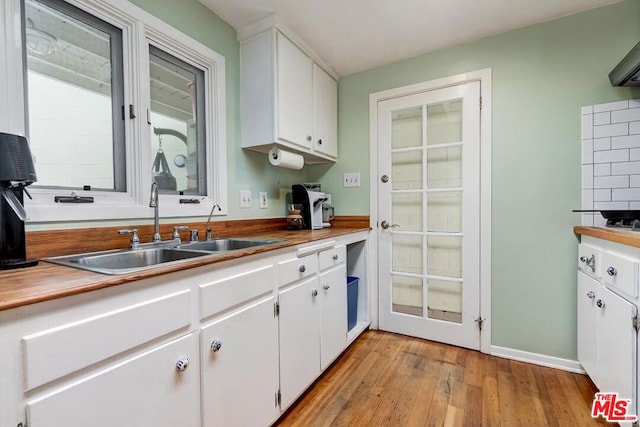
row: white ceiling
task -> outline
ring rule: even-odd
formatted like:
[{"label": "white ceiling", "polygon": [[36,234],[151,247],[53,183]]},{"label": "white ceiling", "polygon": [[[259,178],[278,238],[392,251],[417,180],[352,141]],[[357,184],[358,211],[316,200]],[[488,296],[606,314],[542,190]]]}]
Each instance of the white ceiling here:
[{"label": "white ceiling", "polygon": [[206,6],[235,28],[240,29],[258,20],[275,13],[325,61],[338,75],[342,76],[420,55],[541,22],[614,3],[621,0],[239,0],[199,0]]}]

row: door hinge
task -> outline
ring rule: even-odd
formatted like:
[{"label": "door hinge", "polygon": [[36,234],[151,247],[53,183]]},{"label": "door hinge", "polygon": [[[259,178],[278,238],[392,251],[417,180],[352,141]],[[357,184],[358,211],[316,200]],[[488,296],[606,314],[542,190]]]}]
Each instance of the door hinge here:
[{"label": "door hinge", "polygon": [[632,323],[633,327],[637,333],[640,329],[640,318],[637,313],[632,319]]},{"label": "door hinge", "polygon": [[482,109],[483,104],[482,100],[482,96],[480,96],[479,99],[479,107],[481,111]]},{"label": "door hinge", "polygon": [[279,302],[276,301],[274,304],[274,317],[278,317],[280,313]]},{"label": "door hinge", "polygon": [[484,321],[484,319],[480,317],[479,317],[474,320],[474,321],[477,325],[477,326],[480,331],[482,330],[482,326]]},{"label": "door hinge", "polygon": [[281,403],[281,392],[279,388],[275,394],[275,406],[279,406]]}]

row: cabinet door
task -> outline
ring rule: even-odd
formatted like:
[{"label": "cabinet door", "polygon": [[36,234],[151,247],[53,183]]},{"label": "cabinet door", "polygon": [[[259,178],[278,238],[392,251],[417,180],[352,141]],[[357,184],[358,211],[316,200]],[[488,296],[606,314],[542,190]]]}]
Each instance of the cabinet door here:
[{"label": "cabinet door", "polygon": [[346,268],[343,263],[342,266],[330,271],[321,274],[319,278],[321,299],[321,323],[320,327],[321,339],[321,368],[324,369],[345,349],[347,342],[347,300],[346,277]]},{"label": "cabinet door", "polygon": [[281,408],[287,408],[293,401],[307,386],[313,382],[320,372],[319,304],[318,278],[314,278],[288,288],[280,292],[279,296],[280,310],[279,320],[280,342],[280,374],[281,396]]},{"label": "cabinet door", "polygon": [[314,66],[314,150],[330,156],[337,157],[338,152],[337,137],[337,82],[321,68],[316,63]]},{"label": "cabinet door", "polygon": [[277,112],[277,136],[281,139],[310,149],[312,145],[313,117],[313,64],[311,59],[307,56],[282,34],[277,33]]},{"label": "cabinet door", "polygon": [[636,307],[627,301],[602,286],[596,302],[598,313],[598,367],[599,389],[603,392],[617,392],[621,398],[634,399],[634,407],[635,409],[634,383],[637,342],[637,333],[632,324],[632,319],[636,312]]},{"label": "cabinet door", "polygon": [[[200,426],[198,350],[197,334],[187,335],[128,360],[111,368],[104,370],[44,396],[27,401],[27,424],[31,427],[71,426],[112,427],[128,427],[151,426],[157,427]],[[184,371],[178,372],[176,366],[177,361],[189,358],[189,365]]]},{"label": "cabinet door", "polygon": [[597,372],[598,327],[597,325],[598,317],[597,307],[595,305],[600,284],[592,278],[579,271],[578,276],[577,299],[577,335],[578,339],[577,344],[578,359],[587,373],[597,386],[599,383]]},{"label": "cabinet door", "polygon": [[269,296],[236,312],[222,318],[203,328],[201,348],[202,371],[203,427],[222,426],[257,426],[270,424],[280,413],[275,400],[275,394],[278,389],[278,323],[274,313],[274,296]]}]

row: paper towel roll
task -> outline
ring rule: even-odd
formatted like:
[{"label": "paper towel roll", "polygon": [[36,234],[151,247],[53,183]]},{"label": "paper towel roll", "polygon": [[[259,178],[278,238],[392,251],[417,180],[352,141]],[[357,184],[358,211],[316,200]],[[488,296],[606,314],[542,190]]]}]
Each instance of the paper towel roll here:
[{"label": "paper towel roll", "polygon": [[268,154],[269,162],[273,165],[279,167],[291,169],[295,169],[300,170],[304,165],[304,160],[303,156],[298,154],[280,149],[276,147],[272,147]]}]

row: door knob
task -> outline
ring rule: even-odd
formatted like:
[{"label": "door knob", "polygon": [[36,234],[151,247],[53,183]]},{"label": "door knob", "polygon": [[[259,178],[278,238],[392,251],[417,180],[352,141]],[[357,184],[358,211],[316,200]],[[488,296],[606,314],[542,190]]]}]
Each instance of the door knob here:
[{"label": "door knob", "polygon": [[605,305],[604,301],[600,299],[599,298],[596,302],[596,304],[599,308],[603,308]]},{"label": "door knob", "polygon": [[607,274],[610,276],[615,276],[617,273],[616,269],[614,267],[610,266],[607,270]]},{"label": "door knob", "polygon": [[220,339],[217,339],[213,340],[210,346],[210,350],[213,352],[217,352],[221,349],[222,345],[222,341]]},{"label": "door knob", "polygon": [[387,220],[381,222],[380,226],[384,229],[392,228],[393,229],[397,228],[400,226],[397,224],[389,224]]},{"label": "door knob", "polygon": [[178,361],[176,364],[176,371],[179,372],[183,372],[188,368],[189,364],[189,360],[188,358],[184,358],[179,360]]},{"label": "door knob", "polygon": [[315,289],[313,290],[312,291],[312,297],[316,297],[318,295],[318,291]]},{"label": "door knob", "polygon": [[586,292],[588,293],[586,294],[588,298],[593,299],[595,297],[595,293],[592,291],[588,291],[590,292]]}]

